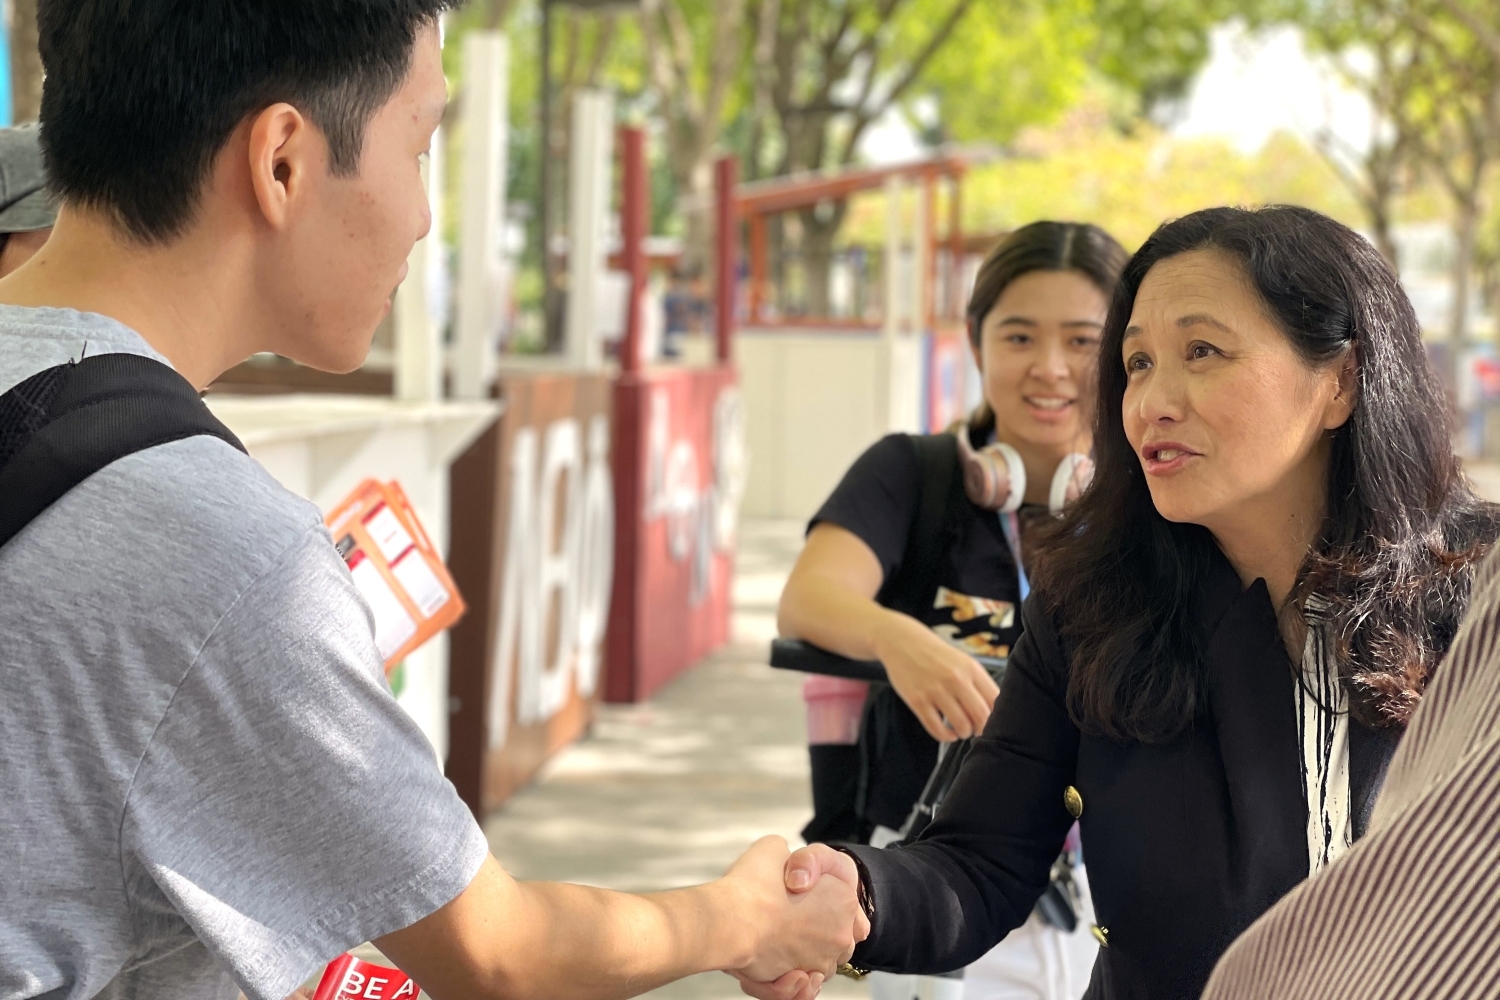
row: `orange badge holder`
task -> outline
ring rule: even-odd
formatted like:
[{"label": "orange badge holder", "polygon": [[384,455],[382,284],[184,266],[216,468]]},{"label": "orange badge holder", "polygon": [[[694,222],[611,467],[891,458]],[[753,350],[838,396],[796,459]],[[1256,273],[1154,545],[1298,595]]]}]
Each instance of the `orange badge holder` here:
[{"label": "orange badge holder", "polygon": [[409,654],[458,621],[467,608],[442,559],[428,537],[399,484],[366,479],[324,519],[339,551],[375,617],[376,642],[388,673]]}]

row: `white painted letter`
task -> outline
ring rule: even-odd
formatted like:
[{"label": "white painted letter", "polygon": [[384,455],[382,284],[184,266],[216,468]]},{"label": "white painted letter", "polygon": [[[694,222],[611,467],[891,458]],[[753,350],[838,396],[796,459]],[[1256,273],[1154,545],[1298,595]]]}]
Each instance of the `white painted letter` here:
[{"label": "white painted letter", "polygon": [[614,530],[614,503],[610,462],[610,427],[607,419],[601,415],[591,419],[588,438],[588,460],[579,512],[581,526],[574,577],[577,594],[577,684],[580,697],[591,697],[597,688],[602,658],[602,645],[607,627],[612,589]]},{"label": "white painted letter", "polygon": [[539,546],[535,512],[538,440],[536,428],[519,428],[512,439],[511,464],[508,500],[510,504],[499,628],[491,674],[492,687],[489,693],[488,729],[490,749],[499,749],[506,744],[511,712],[511,691],[517,675],[524,677],[535,670],[540,656],[536,582]]}]

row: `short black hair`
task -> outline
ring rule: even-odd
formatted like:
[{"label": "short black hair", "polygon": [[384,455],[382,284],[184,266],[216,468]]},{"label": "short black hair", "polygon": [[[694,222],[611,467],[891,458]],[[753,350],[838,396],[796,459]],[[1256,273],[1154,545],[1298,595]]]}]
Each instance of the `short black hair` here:
[{"label": "short black hair", "polygon": [[215,158],[244,118],[280,101],[299,108],[326,136],[334,174],[356,173],[367,123],[400,86],[411,64],[417,32],[460,0],[38,0],[38,28],[45,77],[41,107],[41,139],[50,186],[60,199],[110,213],[123,230],[145,243],[162,243],[179,234],[190,220]]}]

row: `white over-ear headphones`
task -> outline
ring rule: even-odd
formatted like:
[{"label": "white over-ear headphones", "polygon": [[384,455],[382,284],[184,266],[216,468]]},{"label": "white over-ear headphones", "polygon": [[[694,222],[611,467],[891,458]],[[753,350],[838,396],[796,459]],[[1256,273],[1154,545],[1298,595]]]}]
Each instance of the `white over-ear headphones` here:
[{"label": "white over-ear headphones", "polygon": [[[976,451],[969,440],[967,430],[961,427],[957,431],[960,461],[963,469],[965,492],[971,502],[984,509],[1008,513],[1018,510],[1022,504],[1027,484],[1024,463],[1015,448],[1002,442],[996,442]],[[1079,497],[1090,485],[1096,468],[1092,458],[1082,453],[1071,453],[1063,458],[1054,473],[1049,492],[1049,510],[1055,515],[1060,515],[1066,505]]]}]

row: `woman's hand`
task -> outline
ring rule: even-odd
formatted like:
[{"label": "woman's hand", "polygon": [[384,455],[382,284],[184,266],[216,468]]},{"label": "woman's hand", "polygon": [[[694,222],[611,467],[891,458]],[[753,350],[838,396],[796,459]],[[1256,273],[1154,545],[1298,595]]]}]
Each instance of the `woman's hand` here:
[{"label": "woman's hand", "polygon": [[887,611],[871,638],[876,656],[885,667],[893,688],[934,739],[944,743],[973,736],[982,731],[1000,691],[988,672],[972,657],[951,646],[921,622],[899,612]]},{"label": "woman's hand", "polygon": [[885,666],[893,687],[935,740],[946,742],[975,735],[983,729],[999,689],[980,664],[911,617],[883,608],[874,598],[884,581],[883,570],[876,555],[861,539],[839,526],[823,522],[813,529],[783,592],[778,612],[778,625],[781,635],[798,638],[852,659],[879,659]]}]

